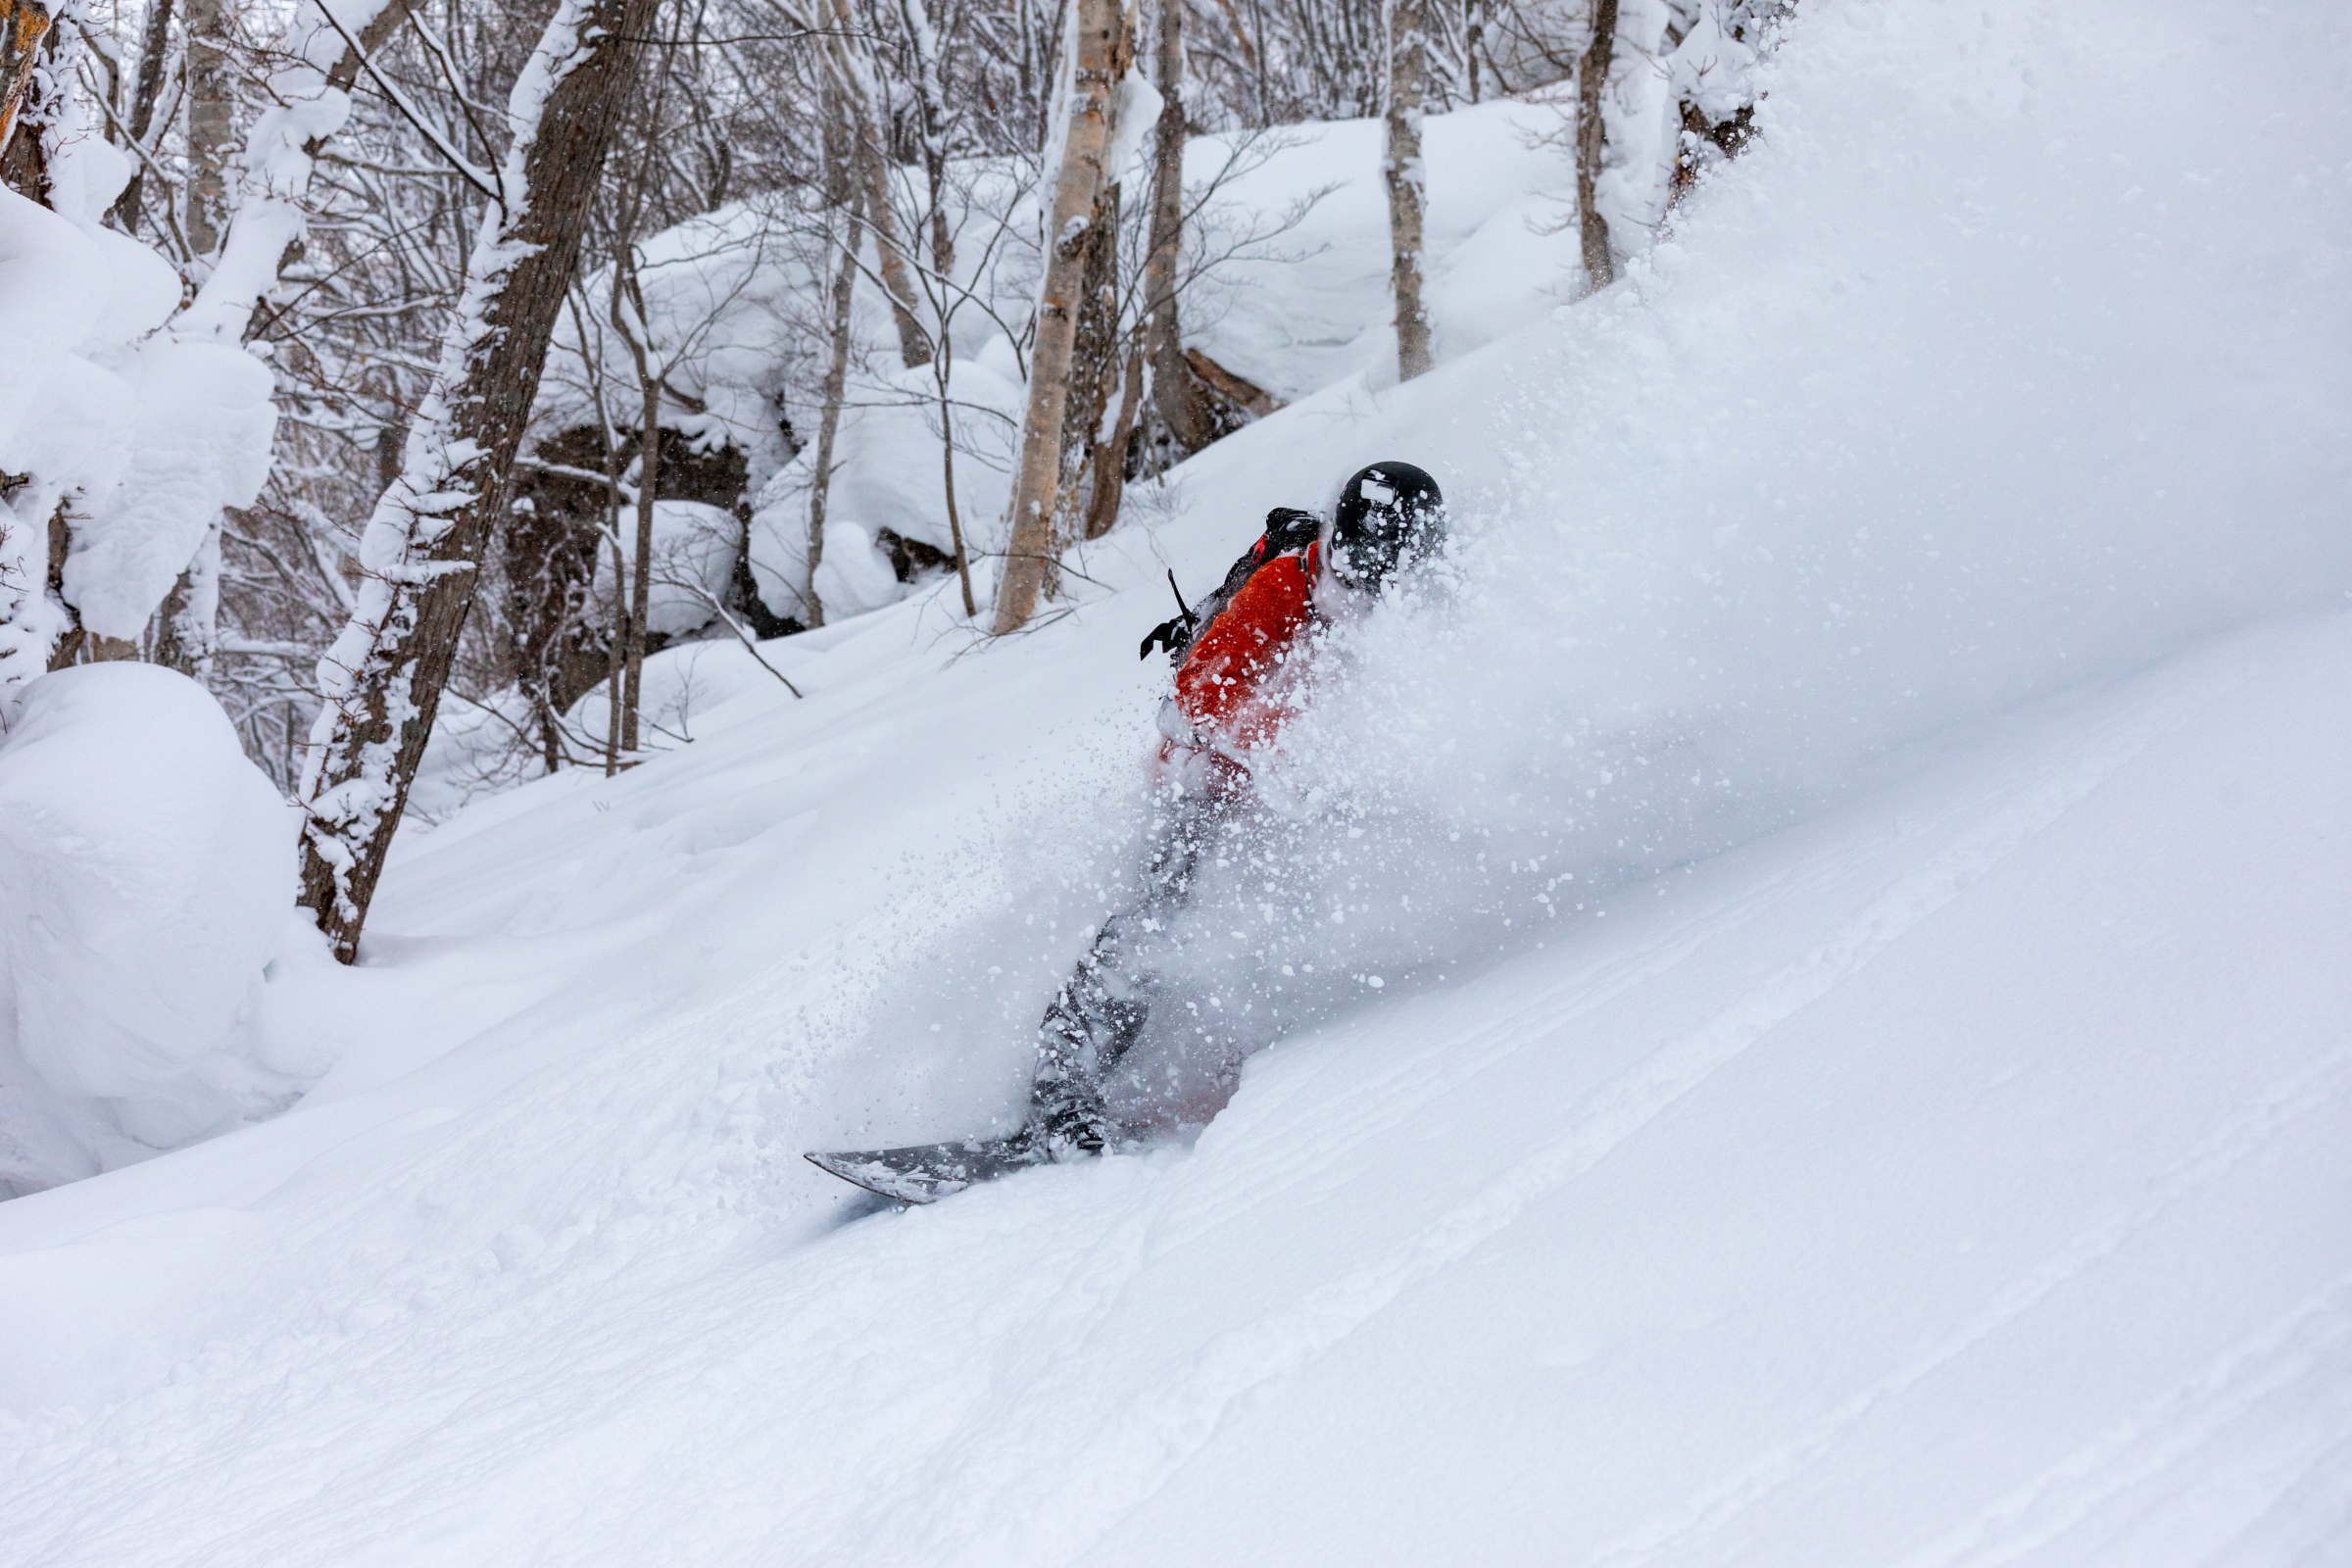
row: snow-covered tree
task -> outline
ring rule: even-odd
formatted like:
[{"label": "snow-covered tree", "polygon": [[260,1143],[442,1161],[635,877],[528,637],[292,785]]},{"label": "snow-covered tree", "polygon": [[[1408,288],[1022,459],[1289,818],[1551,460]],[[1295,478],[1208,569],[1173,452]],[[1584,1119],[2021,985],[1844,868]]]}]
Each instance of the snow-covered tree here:
[{"label": "snow-covered tree", "polygon": [[[237,344],[192,328],[180,306],[181,277],[159,254],[104,222],[130,178],[131,160],[105,138],[96,102],[78,86],[96,26],[78,5],[64,6],[40,36],[22,77],[6,160],[12,188],[0,193],[0,383],[12,389],[0,434],[0,689],[74,657],[134,658],[150,621],[224,508],[250,503],[266,478],[274,420],[270,370]],[[38,7],[19,7],[4,19],[17,40],[28,37]]]},{"label": "snow-covered tree", "polygon": [[997,599],[994,630],[1002,636],[1027,623],[1050,580],[1055,557],[1054,523],[1061,493],[1064,427],[1070,405],[1072,357],[1085,301],[1087,265],[1101,218],[1098,202],[1116,126],[1118,87],[1131,63],[1130,18],[1116,0],[1075,0],[1066,121],[1058,138],[1046,233],[1046,254],[1013,497],[1007,557]]},{"label": "snow-covered tree", "polygon": [[1392,280],[1399,380],[1410,380],[1431,368],[1430,327],[1422,299],[1422,252],[1427,200],[1426,172],[1421,145],[1428,54],[1428,0],[1390,0],[1388,38],[1389,74],[1383,171],[1390,221]]},{"label": "snow-covered tree", "polygon": [[562,0],[514,85],[508,110],[514,136],[496,175],[434,383],[410,433],[400,475],[386,491],[360,543],[361,584],[353,615],[318,668],[323,707],[315,727],[302,797],[306,808],[304,897],[343,961],[351,961],[394,831],[426,745],[535,395],[552,327],[574,276],[586,212],[645,39],[653,0]]}]

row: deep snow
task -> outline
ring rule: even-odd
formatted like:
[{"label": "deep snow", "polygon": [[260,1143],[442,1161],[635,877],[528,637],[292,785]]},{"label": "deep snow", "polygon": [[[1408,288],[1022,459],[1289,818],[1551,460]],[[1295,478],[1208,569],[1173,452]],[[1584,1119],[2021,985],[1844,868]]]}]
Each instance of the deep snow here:
[{"label": "deep snow", "polygon": [[[875,1212],[792,1158],[830,1066],[771,1044],[803,969],[872,934],[768,924],[769,965],[747,965],[711,918],[641,922],[698,1001],[619,1033],[608,998],[496,1026],[461,1050],[243,1134],[0,1209],[9,1306],[7,1536],[24,1563],[1348,1561],[2262,1563],[2328,1560],[2350,1540],[2342,1459],[2352,1416],[2352,619],[2260,632],[1948,744],[1927,769],[1785,835],[1620,893],[1518,960],[1292,1038],[1254,1060],[1240,1097],[1194,1148],[1018,1177],[923,1211]],[[727,795],[630,835],[725,860]],[[576,1031],[603,1004],[603,1048]]]},{"label": "deep snow", "polygon": [[[1213,1560],[2132,1564],[2335,1561],[2352,1544],[2352,556],[2345,494],[2346,35],[2333,11],[2280,7],[2256,30],[2188,4],[1818,5],[1799,19],[1758,150],[1694,204],[1652,271],[1398,390],[1345,381],[1218,446],[1086,559],[1075,614],[985,650],[925,600],[767,647],[807,702],[718,644],[664,655],[659,679],[696,690],[692,744],[612,782],[569,773],[401,841],[358,972],[293,974],[277,1006],[334,1064],[298,1108],[262,1126],[0,1207],[0,1546],[26,1563]],[[1299,502],[1393,448],[1453,479],[1468,545],[1438,602],[1385,611],[1298,737],[1281,800],[1298,846],[1278,900],[1233,879],[1200,910],[1196,995],[1289,1014],[1205,1133],[898,1215],[801,1164],[804,1147],[960,1132],[1017,1106],[1029,1022],[1127,862],[1158,669],[1131,659],[1172,563],[1189,586],[1212,578],[1268,504]],[[1274,956],[1312,950],[1325,978],[1280,986]]]}]

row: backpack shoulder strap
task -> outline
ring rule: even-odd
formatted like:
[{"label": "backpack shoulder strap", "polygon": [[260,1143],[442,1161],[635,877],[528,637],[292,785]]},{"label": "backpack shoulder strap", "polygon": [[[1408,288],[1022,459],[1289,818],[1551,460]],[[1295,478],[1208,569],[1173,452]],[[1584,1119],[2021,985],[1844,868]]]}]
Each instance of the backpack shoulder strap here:
[{"label": "backpack shoulder strap", "polygon": [[1313,514],[1288,508],[1275,508],[1267,514],[1266,527],[1257,540],[1233,563],[1219,586],[1193,608],[1189,617],[1181,615],[1153,629],[1143,642],[1142,657],[1148,657],[1154,647],[1166,647],[1172,661],[1181,663],[1192,641],[1215,619],[1262,565],[1281,556],[1304,550],[1310,581],[1318,555],[1321,520]]}]

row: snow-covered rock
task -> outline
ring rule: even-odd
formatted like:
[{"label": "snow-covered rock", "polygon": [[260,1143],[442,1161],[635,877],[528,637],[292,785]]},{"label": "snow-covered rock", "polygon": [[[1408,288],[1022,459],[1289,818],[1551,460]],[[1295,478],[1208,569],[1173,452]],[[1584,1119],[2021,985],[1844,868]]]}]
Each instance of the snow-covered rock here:
[{"label": "snow-covered rock", "polygon": [[[666,500],[655,502],[648,625],[651,631],[675,636],[696,631],[714,619],[714,602],[723,604],[740,543],[742,526],[727,509],[704,503]],[[633,508],[623,508],[618,530],[623,560],[634,579],[637,517]]]},{"label": "snow-covered rock", "polygon": [[[952,557],[956,540],[949,519],[935,383],[926,368],[890,374],[887,391],[844,412],[838,432],[825,551],[817,587],[828,620],[871,610],[900,598],[890,567],[872,540],[883,527]],[[968,551],[983,550],[1002,538],[1010,494],[1011,431],[1017,429],[1024,399],[1009,342],[999,336],[974,358],[956,361],[951,369],[951,396],[956,418],[956,506]],[[807,523],[815,453],[813,442],[760,490],[752,519],[750,564],[762,600],[778,615],[806,618],[800,592],[807,580]],[[835,539],[842,518],[856,519],[855,532]]]},{"label": "snow-covered rock", "polygon": [[0,1189],[30,1190],[91,1173],[214,1131],[284,1093],[290,1084],[236,1040],[239,1017],[287,927],[294,898],[294,824],[284,801],[246,758],[220,707],[189,679],[153,665],[111,662],[51,673],[25,687],[0,745]]},{"label": "snow-covered rock", "polygon": [[815,574],[816,592],[830,616],[850,616],[878,609],[903,597],[904,585],[898,581],[873,533],[862,524],[845,519],[829,519],[826,528],[826,551]]}]

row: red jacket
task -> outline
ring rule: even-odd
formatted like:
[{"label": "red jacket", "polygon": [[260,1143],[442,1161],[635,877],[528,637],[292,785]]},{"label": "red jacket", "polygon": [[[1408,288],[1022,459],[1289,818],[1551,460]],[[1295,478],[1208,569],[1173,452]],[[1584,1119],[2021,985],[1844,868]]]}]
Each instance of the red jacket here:
[{"label": "red jacket", "polygon": [[1320,544],[1310,544],[1304,552],[1278,556],[1260,565],[1198,632],[1175,675],[1174,712],[1163,714],[1162,764],[1180,764],[1184,751],[1205,755],[1226,783],[1248,772],[1238,754],[1269,743],[1293,710],[1266,686],[1312,619],[1312,587],[1320,563]]}]

